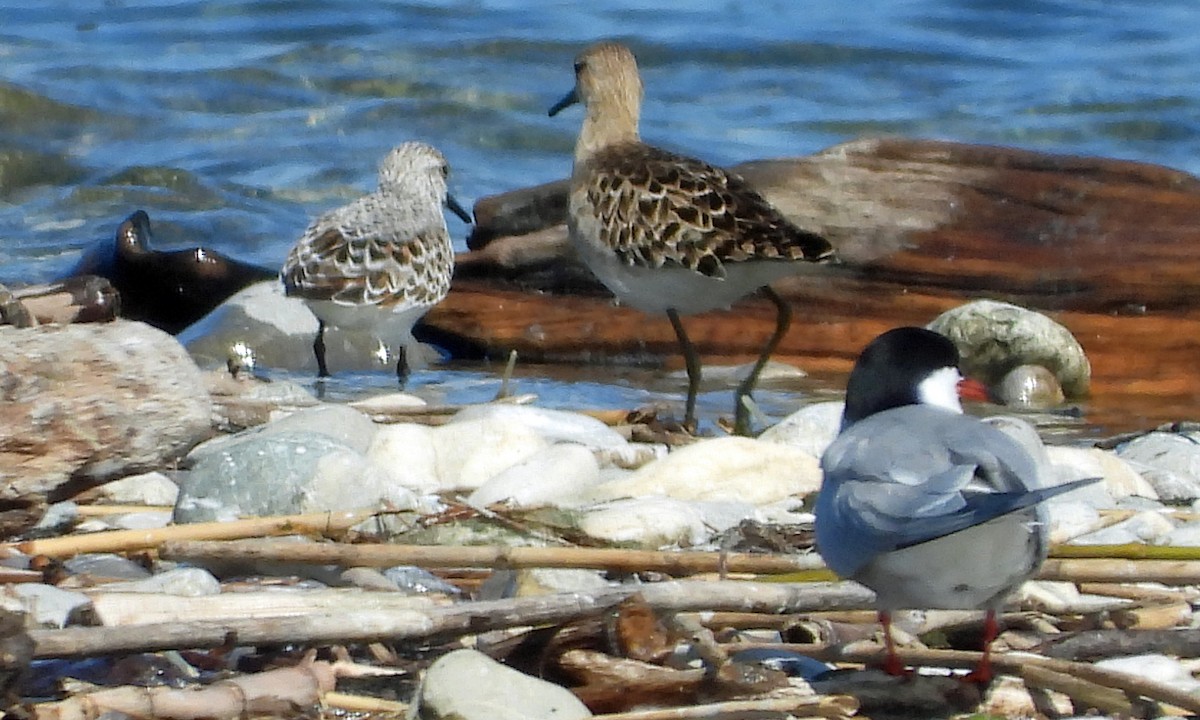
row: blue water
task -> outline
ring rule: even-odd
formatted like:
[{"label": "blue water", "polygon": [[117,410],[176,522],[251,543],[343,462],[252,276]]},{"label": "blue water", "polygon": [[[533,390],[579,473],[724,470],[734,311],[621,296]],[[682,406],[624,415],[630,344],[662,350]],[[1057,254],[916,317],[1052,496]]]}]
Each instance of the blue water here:
[{"label": "blue water", "polygon": [[[571,86],[572,55],[596,37],[620,37],[638,53],[647,88],[643,131],[649,140],[721,163],[807,153],[864,135],[888,134],[1014,145],[1047,151],[1129,158],[1200,172],[1200,7],[1190,0],[1091,2],[927,0],[913,1],[528,3],[523,0],[458,2],[215,2],[0,2],[0,282],[42,281],[68,270],[83,246],[112,232],[118,222],[137,207],[149,211],[162,246],[206,245],[263,264],[276,266],[311,217],[374,185],[374,166],[389,147],[410,138],[440,146],[453,164],[452,189],[462,201],[566,175],[579,118],[576,110],[548,119],[544,111]],[[460,244],[468,229],[451,221]]]}]

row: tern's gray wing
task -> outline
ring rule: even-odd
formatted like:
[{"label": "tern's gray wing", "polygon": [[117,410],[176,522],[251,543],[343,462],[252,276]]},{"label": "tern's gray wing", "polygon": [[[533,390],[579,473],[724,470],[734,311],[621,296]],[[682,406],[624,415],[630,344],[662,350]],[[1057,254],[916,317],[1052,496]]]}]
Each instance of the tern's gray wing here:
[{"label": "tern's gray wing", "polygon": [[1038,489],[1036,463],[1020,445],[999,430],[977,419],[925,406],[905,406],[873,415],[847,428],[835,439],[822,458],[824,480],[817,506],[817,541],[828,564],[842,576],[851,576],[876,555],[936,539],[1031,505],[1078,485]]}]

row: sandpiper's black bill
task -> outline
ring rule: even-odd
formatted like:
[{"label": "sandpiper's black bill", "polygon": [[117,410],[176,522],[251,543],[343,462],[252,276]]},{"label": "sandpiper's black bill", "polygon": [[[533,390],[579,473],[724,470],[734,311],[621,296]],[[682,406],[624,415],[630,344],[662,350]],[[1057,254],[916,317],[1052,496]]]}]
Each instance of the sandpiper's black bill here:
[{"label": "sandpiper's black bill", "polygon": [[580,102],[578,95],[574,89],[573,89],[550,108],[547,114],[552,117],[565,108]]},{"label": "sandpiper's black bill", "polygon": [[445,202],[445,206],[466,223],[472,223],[472,216],[451,194],[447,193]]}]

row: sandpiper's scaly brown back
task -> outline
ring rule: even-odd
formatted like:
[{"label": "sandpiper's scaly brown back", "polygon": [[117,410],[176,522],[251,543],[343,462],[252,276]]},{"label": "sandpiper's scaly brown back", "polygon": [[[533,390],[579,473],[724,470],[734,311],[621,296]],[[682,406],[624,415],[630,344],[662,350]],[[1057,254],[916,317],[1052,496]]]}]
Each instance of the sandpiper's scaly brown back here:
[{"label": "sandpiper's scaly brown back", "polygon": [[749,413],[744,398],[750,395],[761,371],[790,324],[790,306],[768,287],[771,282],[799,271],[798,261],[814,262],[832,259],[834,249],[824,237],[797,228],[739,176],[703,162],[642,143],[638,130],[642,85],[633,53],[620,43],[602,42],[585,49],[575,60],[576,87],[549,111],[551,115],[576,102],[584,103],[587,112],[576,145],[570,193],[568,223],[572,241],[585,263],[622,302],[649,313],[665,312],[672,322],[685,357],[689,381],[685,425],[694,425],[695,403],[701,376],[699,361],[678,316],[726,307],[761,287],[778,309],[776,329],[750,373],[735,395],[735,431],[744,434],[749,431]]},{"label": "sandpiper's scaly brown back", "polygon": [[329,375],[325,359],[324,332],[326,326],[357,329],[374,327],[382,338],[394,339],[398,351],[397,374],[406,375],[405,349],[413,345],[411,330],[416,321],[448,294],[455,256],[441,207],[445,205],[468,223],[471,217],[447,192],[448,163],[438,150],[423,143],[409,142],[392,149],[380,165],[378,190],[316,218],[290,252],[281,273],[287,295],[303,298],[320,321],[314,348],[320,376]]}]

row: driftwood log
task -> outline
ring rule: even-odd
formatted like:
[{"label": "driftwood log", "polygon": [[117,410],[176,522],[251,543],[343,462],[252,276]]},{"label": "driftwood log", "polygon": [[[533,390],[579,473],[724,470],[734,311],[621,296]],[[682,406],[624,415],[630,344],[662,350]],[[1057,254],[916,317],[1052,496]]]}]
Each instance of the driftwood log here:
[{"label": "driftwood log", "polygon": [[[847,372],[859,350],[880,331],[901,324],[925,324],[943,311],[976,297],[1004,300],[1049,313],[1076,335],[1093,363],[1092,395],[1085,407],[1089,420],[1118,431],[1200,416],[1200,376],[1195,371],[1200,342],[1200,178],[1163,167],[1109,159],[1049,155],[1013,149],[903,139],[853,141],[809,157],[749,162],[733,167],[799,225],[829,236],[843,261],[839,266],[812,268],[775,286],[796,307],[796,321],[774,357],[831,379]],[[428,333],[461,353],[501,358],[514,348],[527,361],[680,363],[669,321],[617,306],[571,258],[565,227],[565,181],[478,200],[470,252],[461,255],[453,293],[425,318]],[[756,354],[772,329],[773,310],[766,300],[748,297],[730,313],[716,312],[684,319],[692,338],[707,362],[744,362]]]}]

